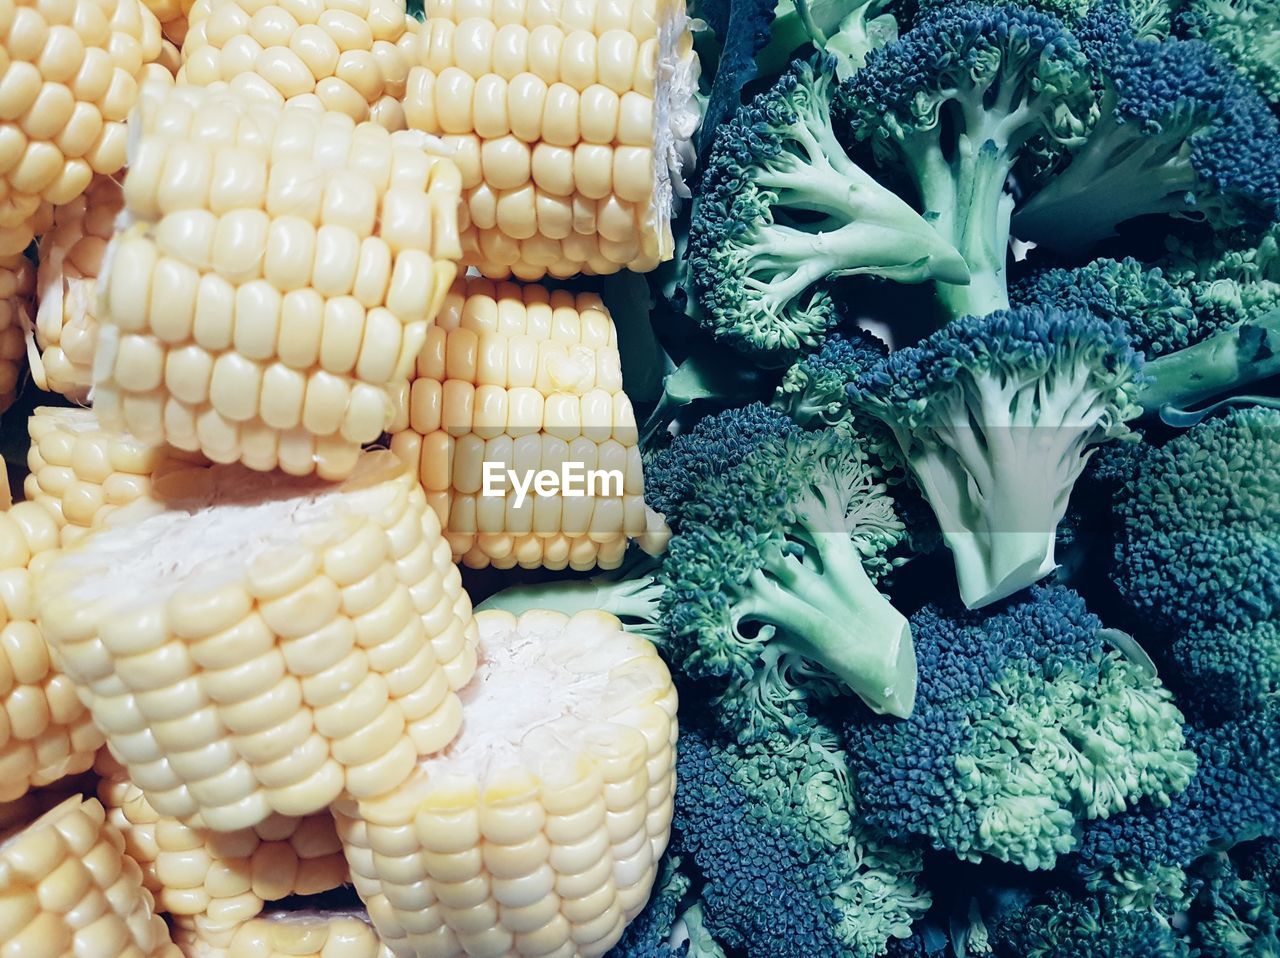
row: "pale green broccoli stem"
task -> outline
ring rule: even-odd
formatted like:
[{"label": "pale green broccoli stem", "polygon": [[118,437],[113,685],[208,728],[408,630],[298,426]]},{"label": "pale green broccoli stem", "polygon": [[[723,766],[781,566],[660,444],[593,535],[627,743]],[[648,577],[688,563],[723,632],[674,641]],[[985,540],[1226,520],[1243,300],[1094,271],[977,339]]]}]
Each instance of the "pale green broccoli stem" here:
[{"label": "pale green broccoli stem", "polygon": [[[897,39],[897,21],[892,15],[885,14],[868,19],[869,8],[878,5],[875,0],[860,0],[832,31],[820,23],[815,15],[815,7],[822,7],[821,3],[815,4],[807,0],[795,0],[796,13],[814,45],[836,58],[837,78],[843,81],[865,65],[867,56],[871,51]],[[842,13],[845,4],[828,4]]]},{"label": "pale green broccoli stem", "polygon": [[1186,408],[1280,373],[1280,308],[1183,349],[1154,359],[1145,365],[1144,373],[1150,379],[1138,395],[1138,402],[1146,413],[1155,414],[1166,408]]},{"label": "pale green broccoli stem", "polygon": [[908,621],[878,592],[863,567],[858,550],[844,532],[811,532],[806,537],[815,543],[819,570],[778,548],[748,580],[749,597],[735,604],[737,618],[777,629],[769,644],[822,666],[837,677],[877,713],[908,717],[914,705],[917,678],[913,643]]},{"label": "pale green broccoli stem", "polygon": [[493,595],[476,606],[476,611],[493,610],[506,611],[518,616],[530,610],[552,610],[571,616],[582,611],[606,611],[619,618],[626,629],[658,643],[666,634],[658,623],[660,602],[664,589],[653,574],[615,581],[598,578],[524,585],[508,588]]}]

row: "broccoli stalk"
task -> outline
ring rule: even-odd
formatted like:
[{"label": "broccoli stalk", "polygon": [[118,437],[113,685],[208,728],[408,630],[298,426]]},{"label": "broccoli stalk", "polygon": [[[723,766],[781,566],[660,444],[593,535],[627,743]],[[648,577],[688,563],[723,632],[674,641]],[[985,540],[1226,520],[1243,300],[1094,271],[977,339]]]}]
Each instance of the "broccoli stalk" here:
[{"label": "broccoli stalk", "polygon": [[477,605],[476,610],[502,610],[518,615],[534,609],[558,611],[571,616],[582,611],[601,610],[617,616],[626,630],[641,635],[661,647],[665,636],[660,617],[660,603],[663,587],[656,579],[657,561],[646,557],[621,570],[586,579],[517,585],[498,592]]},{"label": "broccoli stalk", "polygon": [[811,43],[815,48],[834,57],[837,76],[844,79],[863,66],[870,51],[896,39],[898,32],[897,20],[890,11],[896,4],[895,0],[782,0],[778,5],[771,40],[757,55],[757,63],[765,74],[783,71],[792,54],[803,45]]}]

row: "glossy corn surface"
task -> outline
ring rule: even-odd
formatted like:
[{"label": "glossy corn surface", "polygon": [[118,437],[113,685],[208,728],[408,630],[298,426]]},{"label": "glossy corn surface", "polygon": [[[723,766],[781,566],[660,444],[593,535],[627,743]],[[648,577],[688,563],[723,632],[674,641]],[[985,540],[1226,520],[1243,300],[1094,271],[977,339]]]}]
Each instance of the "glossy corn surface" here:
[{"label": "glossy corn surface", "polygon": [[36,271],[32,263],[21,252],[0,258],[0,413],[4,412],[16,398],[27,368],[27,349],[24,338],[31,325],[31,317],[35,308],[34,298]]},{"label": "glossy corn surface", "polygon": [[276,912],[267,914],[248,923],[239,930],[233,940],[229,953],[237,958],[392,958],[391,953],[380,941],[364,915],[316,912]]}]

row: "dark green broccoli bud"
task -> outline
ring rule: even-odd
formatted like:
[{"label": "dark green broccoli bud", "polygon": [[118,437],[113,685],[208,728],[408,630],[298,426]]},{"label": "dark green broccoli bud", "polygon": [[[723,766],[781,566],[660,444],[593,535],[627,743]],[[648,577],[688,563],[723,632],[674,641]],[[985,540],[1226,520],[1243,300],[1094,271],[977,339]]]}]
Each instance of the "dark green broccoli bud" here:
[{"label": "dark green broccoli bud", "polygon": [[1159,958],[1187,958],[1191,954],[1188,944],[1180,938],[1166,917],[1154,911],[1128,908],[1108,895],[1075,895],[1064,889],[1052,889],[1042,898],[1002,915],[989,926],[992,950],[997,958]]},{"label": "dark green broccoli bud", "polygon": [[1082,311],[1026,308],[955,321],[914,347],[898,350],[849,388],[853,406],[881,419],[893,431],[909,470],[934,511],[944,540],[953,554],[961,599],[972,609],[1002,599],[1054,570],[1054,534],[1091,447],[1108,439],[1132,436],[1123,423],[1140,412],[1135,402],[1142,360],[1119,322],[1107,322]]},{"label": "dark green broccoli bud", "polygon": [[1056,587],[1033,589],[1028,600],[993,613],[949,613],[930,606],[912,617],[920,679],[916,708],[907,720],[854,719],[847,724],[847,748],[857,785],[857,801],[867,823],[899,841],[914,838],[973,862],[985,856],[1032,869],[1049,869],[1076,845],[1080,822],[1115,814],[1145,796],[1162,803],[1188,785],[1194,759],[1183,747],[1182,719],[1169,694],[1146,670],[1103,645],[1100,622],[1073,591]]},{"label": "dark green broccoli bud", "polygon": [[1177,675],[1178,685],[1187,690],[1182,699],[1197,716],[1217,719],[1241,714],[1280,694],[1280,624],[1271,620],[1261,620],[1234,628],[1221,625],[1194,628],[1175,639],[1170,649],[1170,658]]},{"label": "dark green broccoli bud", "polygon": [[885,358],[889,351],[884,342],[866,330],[855,329],[847,333],[833,333],[815,352],[805,355],[788,370],[774,398],[773,405],[783,410],[804,428],[831,426],[851,419],[853,415],[846,388],[865,371]]},{"label": "dark green broccoli bud", "polygon": [[1280,955],[1280,843],[1271,839],[1239,846],[1228,853],[1220,853],[1206,857],[1194,869],[1200,887],[1193,904],[1191,931],[1195,941],[1197,958],[1238,958],[1243,955],[1264,956]]},{"label": "dark green broccoli bud", "polygon": [[1271,0],[1185,0],[1176,18],[1176,30],[1180,35],[1206,42],[1250,80],[1255,87],[1272,103],[1280,103],[1280,7]]},{"label": "dark green broccoli bud", "polygon": [[692,218],[689,260],[700,320],[718,337],[767,364],[784,364],[802,349],[815,346],[839,320],[828,282],[840,276],[873,275],[915,284],[938,276],[956,284],[965,282],[968,275],[960,255],[908,205],[853,163],[839,144],[832,126],[829,101],[834,83],[829,62],[819,61],[818,67],[799,62],[720,129],[704,176],[701,194]]},{"label": "dark green broccoli bud", "polygon": [[704,484],[697,502],[687,507],[662,565],[662,609],[673,655],[691,678],[708,680],[726,689],[717,700],[717,714],[746,741],[792,723],[792,703],[840,695],[846,687],[876,711],[902,716],[911,713],[916,677],[910,630],[905,619],[875,587],[896,562],[891,555],[907,534],[885,485],[883,471],[848,427],[839,427],[765,442],[720,480]]},{"label": "dark green broccoli bud", "polygon": [[1080,254],[1099,241],[1113,235],[1120,224],[1143,215],[1167,214],[1207,221],[1215,230],[1246,226],[1261,230],[1273,221],[1280,206],[1280,123],[1252,87],[1206,45],[1195,41],[1149,42],[1107,34],[1106,41],[1088,44],[1105,83],[1098,118],[1084,143],[1074,149],[1066,167],[1054,173],[1013,217],[1015,235],[1070,254]]},{"label": "dark green broccoli bud", "polygon": [[1123,597],[1151,628],[1153,637],[1219,626],[1235,630],[1280,617],[1280,435],[1280,411],[1250,406],[1204,422],[1144,456],[1135,478],[1120,491],[1114,507],[1116,542],[1112,579]]},{"label": "dark green broccoli bud", "polygon": [[972,276],[968,285],[955,285],[946,277],[939,277],[938,293],[953,316],[978,315],[1008,307],[1006,265],[1013,197],[1004,188],[1021,150],[1034,139],[1072,143],[1084,133],[1093,98],[1087,62],[1079,45],[1058,19],[1021,5],[946,4],[924,12],[914,27],[895,42],[868,55],[867,65],[841,87],[839,102],[856,140],[869,142],[877,159],[904,172],[917,191],[926,219],[962,254]]}]

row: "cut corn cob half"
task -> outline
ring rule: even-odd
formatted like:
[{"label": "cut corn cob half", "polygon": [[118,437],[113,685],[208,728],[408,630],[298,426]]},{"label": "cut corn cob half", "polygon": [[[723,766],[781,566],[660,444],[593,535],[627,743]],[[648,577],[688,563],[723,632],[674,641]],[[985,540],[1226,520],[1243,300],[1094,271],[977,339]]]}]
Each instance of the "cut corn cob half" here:
[{"label": "cut corn cob half", "polygon": [[395,787],[413,772],[418,757],[442,749],[456,735],[462,719],[457,694],[475,669],[475,629],[469,602],[436,520],[414,479],[388,451],[364,455],[354,476],[339,486],[225,465],[171,473],[156,483],[157,500],[142,500],[108,515],[105,524],[41,569],[35,584],[42,627],[116,755],[157,813],[222,832],[251,828],[276,814],[299,817],[320,811],[341,794],[376,795]]},{"label": "cut corn cob half", "polygon": [[[631,538],[646,529],[642,467],[634,414],[623,388],[615,326],[598,295],[550,291],[538,286],[474,279],[455,282],[417,360],[415,376],[399,399],[390,447],[417,471],[456,557],[469,567],[617,567]],[[537,470],[563,471],[565,463],[582,464],[584,495],[538,494],[531,488],[523,501],[503,470],[514,470],[521,484]],[[484,494],[486,462],[492,479],[501,473],[504,485],[490,484],[491,495]],[[586,489],[586,470],[607,474]]]},{"label": "cut corn cob half", "polygon": [[572,616],[538,610],[521,616],[485,611],[475,615],[480,631],[480,661],[474,681],[462,694],[466,718],[461,736],[442,755],[423,760],[418,775],[383,797],[335,805],[335,816],[356,886],[376,929],[397,958],[449,958],[464,955],[590,958],[606,954],[645,903],[669,835],[675,784],[676,692],[666,667],[648,642],[624,632],[616,617],[595,611]]},{"label": "cut corn cob half", "polygon": [[101,777],[97,792],[111,822],[124,837],[126,851],[142,868],[143,884],[154,897],[157,910],[169,914],[185,951],[227,954],[243,958],[232,943],[239,930],[263,911],[264,904],[291,896],[320,894],[349,883],[348,869],[328,810],[298,819],[276,815],[252,828],[222,833],[191,827],[156,812],[119,763],[104,749],[95,765]]},{"label": "cut corn cob half", "polygon": [[96,527],[115,509],[151,495],[153,482],[171,472],[208,464],[199,455],[176,450],[168,446],[145,444],[127,435],[102,431],[92,410],[60,407],[39,407],[29,417],[28,475],[24,483],[24,498],[47,509],[58,525],[61,545],[70,546]]},{"label": "cut corn cob half", "polygon": [[372,120],[392,131],[406,128],[402,101],[410,62],[410,48],[418,23],[407,16],[404,0],[316,0],[307,4],[289,0],[268,4],[257,0],[196,0],[190,11],[179,81],[201,86],[225,81],[238,91],[279,104],[304,104],[346,115],[357,121]]},{"label": "cut corn cob half", "polygon": [[28,355],[24,334],[31,324],[31,315],[34,310],[35,268],[21,251],[13,255],[0,257],[0,414],[8,409],[17,397]]},{"label": "cut corn cob half", "polygon": [[5,903],[0,915],[0,940],[7,955],[39,958],[180,958],[163,920],[154,911],[151,896],[142,886],[139,866],[124,854],[121,834],[107,822],[103,806],[95,799],[77,795],[67,798],[33,822],[23,823],[8,833],[0,847],[0,899]]},{"label": "cut corn cob half", "polygon": [[31,366],[33,379],[40,389],[59,393],[75,402],[86,403],[92,381],[92,365],[96,327],[96,285],[106,247],[113,233],[115,221],[124,204],[120,185],[111,176],[98,176],[82,196],[54,210],[51,230],[39,238],[38,303],[35,326],[27,334],[35,340]]},{"label": "cut corn cob half", "polygon": [[280,911],[267,914],[242,926],[233,940],[229,953],[234,958],[393,958],[391,952],[380,941],[364,914],[309,911]]},{"label": "cut corn cob half", "polygon": [[698,69],[683,0],[429,0],[404,99],[408,126],[441,136],[455,151],[464,186],[464,260],[487,276],[532,278],[651,269],[673,254],[670,222],[676,193],[687,196],[679,171],[693,159],[689,143],[700,118],[695,101]]},{"label": "cut corn cob half", "polygon": [[432,320],[456,273],[459,181],[456,166],[429,153],[423,136],[311,110],[287,110],[223,89],[178,86],[146,88],[132,128],[137,140],[124,186],[127,218],[137,221],[112,240],[103,266],[93,404],[105,427],[252,468],[341,479],[353,470],[362,445],[375,440],[392,421],[394,394],[407,380]]},{"label": "cut corn cob half", "polygon": [[157,61],[163,54],[159,22],[139,0],[16,0],[0,12],[4,69],[0,81],[0,142],[6,160],[0,186],[0,253],[16,253],[30,241],[33,223],[43,204],[68,204],[88,188],[94,174],[113,174],[125,163],[126,117],[137,99],[139,83],[149,78],[172,77]]},{"label": "cut corn cob half", "polygon": [[35,623],[31,578],[35,567],[51,558],[58,544],[57,527],[47,511],[33,503],[19,503],[0,515],[0,802],[18,799],[33,787],[45,786],[89,769],[104,739],[79,698],[71,680],[54,662],[44,636]]}]

